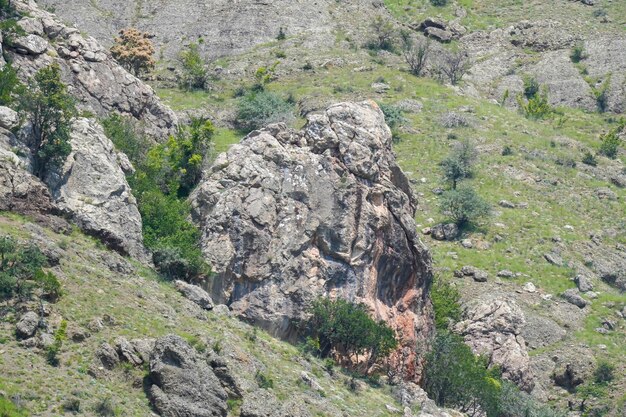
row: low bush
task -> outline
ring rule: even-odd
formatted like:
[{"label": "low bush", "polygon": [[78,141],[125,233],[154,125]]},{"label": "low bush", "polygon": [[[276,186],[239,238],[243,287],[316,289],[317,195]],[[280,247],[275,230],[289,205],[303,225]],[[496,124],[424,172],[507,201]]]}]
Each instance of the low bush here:
[{"label": "low bush", "polygon": [[448,0],[430,0],[430,2],[433,6],[440,7],[446,6],[448,2]]},{"label": "low bush", "polygon": [[597,161],[596,157],[590,152],[588,151],[583,155],[582,162],[585,164],[591,166],[597,166]]},{"label": "low bush", "polygon": [[484,200],[470,187],[465,187],[446,191],[440,196],[440,211],[445,215],[449,216],[451,220],[460,227],[464,227],[481,219],[490,215],[491,211],[490,205]]},{"label": "low bush", "polygon": [[48,363],[53,366],[58,366],[60,362],[58,355],[67,337],[66,335],[67,323],[64,319],[60,325],[58,329],[54,332],[54,340],[53,344],[47,347],[46,352],[46,359]]},{"label": "low bush", "polygon": [[258,370],[257,371],[255,375],[255,379],[260,388],[265,389],[270,389],[274,387],[274,382],[272,378],[264,373]]},{"label": "low bush", "polygon": [[430,293],[435,315],[435,322],[436,328],[444,330],[448,328],[451,323],[455,323],[459,321],[461,317],[460,294],[456,287],[453,286],[449,283],[438,278],[432,287]]},{"label": "low bush", "polygon": [[527,118],[535,120],[546,118],[552,114],[553,110],[549,103],[547,90],[545,88],[539,93],[537,93],[526,101],[521,94],[517,97],[518,104],[522,112]]},{"label": "low bush", "polygon": [[600,361],[597,366],[594,372],[594,378],[595,382],[599,384],[603,384],[611,382],[614,378],[614,374],[615,366],[605,361]]},{"label": "low bush", "polygon": [[469,141],[465,140],[456,144],[450,153],[440,164],[444,180],[449,183],[452,189],[456,189],[458,182],[464,179],[469,178],[473,175],[473,166],[477,157],[477,152],[475,146]]},{"label": "low bush", "polygon": [[5,106],[9,106],[14,103],[16,98],[16,94],[20,92],[22,85],[19,80],[17,76],[17,72],[15,70],[10,64],[6,64],[0,71],[0,105]]},{"label": "low bush", "polygon": [[274,93],[266,91],[259,91],[257,92],[251,92],[239,99],[237,113],[237,123],[243,129],[250,131],[261,128],[272,123],[283,122],[288,123],[294,120],[294,106],[290,103],[278,95]]},{"label": "low bush", "polygon": [[535,77],[529,75],[523,76],[523,82],[524,96],[528,99],[535,97],[540,91],[540,86],[538,82]]},{"label": "low bush", "polygon": [[377,15],[370,23],[370,27],[372,36],[367,45],[368,48],[374,50],[383,50],[392,51],[394,48],[394,39],[396,35],[396,30],[392,21],[386,18],[381,15]]},{"label": "low bush", "polygon": [[101,120],[106,136],[113,142],[117,149],[125,153],[134,164],[140,163],[145,160],[146,154],[150,147],[149,141],[138,132],[134,123],[127,117],[115,113],[105,119]]},{"label": "low bush", "polygon": [[461,81],[463,76],[468,72],[471,66],[471,61],[469,55],[466,51],[460,50],[458,51],[444,52],[441,56],[438,67],[439,72],[443,78],[448,80],[452,85],[456,85]]},{"label": "low bush", "polygon": [[208,73],[206,65],[199,52],[199,45],[195,43],[191,43],[185,50],[180,53],[179,60],[182,69],[179,78],[179,84],[182,88],[187,90],[206,89],[208,81]]},{"label": "low bush", "polygon": [[622,120],[617,127],[613,128],[607,133],[600,136],[601,143],[600,146],[599,153],[609,158],[614,159],[617,157],[618,151],[621,144],[621,139],[620,135],[626,126],[626,121]]},{"label": "low bush", "polygon": [[584,49],[584,45],[582,44],[578,44],[573,47],[571,52],[570,54],[570,58],[573,63],[578,63],[587,57],[586,56]]}]

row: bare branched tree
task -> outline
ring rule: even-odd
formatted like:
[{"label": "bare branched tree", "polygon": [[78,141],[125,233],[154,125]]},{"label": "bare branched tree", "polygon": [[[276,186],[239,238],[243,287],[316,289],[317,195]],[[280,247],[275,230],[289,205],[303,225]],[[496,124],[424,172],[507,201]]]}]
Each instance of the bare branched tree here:
[{"label": "bare branched tree", "polygon": [[441,60],[439,68],[443,76],[444,76],[449,80],[452,85],[456,85],[469,70],[471,66],[471,61],[467,52],[463,50],[451,52],[443,54]]},{"label": "bare branched tree", "polygon": [[409,35],[402,33],[402,50],[404,58],[409,67],[412,74],[416,76],[421,76],[426,66],[430,51],[430,40],[422,38],[415,40]]}]

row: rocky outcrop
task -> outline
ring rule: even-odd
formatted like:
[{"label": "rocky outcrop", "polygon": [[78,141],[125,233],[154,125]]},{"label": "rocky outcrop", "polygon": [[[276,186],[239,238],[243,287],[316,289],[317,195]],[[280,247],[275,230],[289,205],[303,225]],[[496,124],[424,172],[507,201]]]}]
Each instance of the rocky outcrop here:
[{"label": "rocky outcrop", "polygon": [[406,177],[397,165],[391,149],[391,133],[378,106],[372,102],[344,103],[331,106],[322,114],[312,115],[303,131],[297,132],[278,124],[252,133],[218,157],[191,198],[193,219],[202,229],[202,249],[215,274],[208,285],[213,301],[228,304],[239,317],[267,328],[272,334],[285,338],[296,337],[294,321],[305,317],[305,309],[319,296],[342,297],[352,301],[365,303],[376,318],[386,320],[400,335],[402,348],[395,356],[394,361],[407,377],[418,377],[420,368],[414,353],[416,344],[423,342],[433,329],[432,310],[427,294],[432,274],[429,253],[417,236],[414,223],[415,201]]},{"label": "rocky outcrop", "polygon": [[225,417],[227,413],[226,401],[227,395],[213,371],[206,361],[200,358],[194,349],[178,336],[169,335],[157,340],[150,358],[150,380],[152,384],[150,388],[150,397],[154,407],[162,417]]},{"label": "rocky outcrop", "polygon": [[21,78],[28,79],[38,70],[53,63],[58,63],[62,70],[63,80],[70,86],[70,91],[79,101],[81,107],[98,115],[104,117],[113,111],[132,117],[141,122],[147,134],[156,138],[166,137],[169,133],[173,133],[177,122],[175,114],[161,103],[152,89],[122,68],[111,58],[109,53],[94,38],[82,36],[78,29],[65,26],[53,15],[37,7],[34,2],[15,0],[14,4],[19,11],[26,16],[17,23],[27,32],[25,36],[17,38],[10,46],[3,43],[3,51],[11,59]]},{"label": "rocky outcrop", "polygon": [[199,287],[180,280],[176,280],[175,285],[176,289],[185,297],[202,308],[206,310],[212,310],[214,306],[212,301],[209,295],[206,291]]},{"label": "rocky outcrop", "polygon": [[465,318],[455,326],[455,331],[464,337],[465,341],[472,349],[474,353],[486,356],[489,360],[489,364],[500,366],[503,372],[503,377],[515,383],[523,390],[530,392],[534,385],[533,378],[530,368],[530,362],[525,342],[521,334],[525,322],[523,313],[513,300],[496,299],[480,302],[465,312]]},{"label": "rocky outcrop", "polygon": [[143,245],[141,217],[135,200],[118,161],[118,155],[112,143],[105,135],[101,127],[96,123],[88,119],[79,119],[74,123],[71,140],[72,151],[58,174],[50,175],[47,181],[58,209],[63,212],[84,231],[100,238],[110,247],[124,254],[130,255],[137,259],[146,260],[147,256]]},{"label": "rocky outcrop", "polygon": [[16,325],[16,335],[18,339],[27,339],[34,336],[39,325],[39,316],[35,312],[29,311],[22,316]]}]

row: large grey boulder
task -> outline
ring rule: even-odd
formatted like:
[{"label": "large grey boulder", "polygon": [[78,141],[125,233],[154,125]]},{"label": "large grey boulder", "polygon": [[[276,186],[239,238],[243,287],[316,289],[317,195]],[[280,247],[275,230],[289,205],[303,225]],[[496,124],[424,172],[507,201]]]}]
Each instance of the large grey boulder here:
[{"label": "large grey boulder", "polygon": [[202,249],[215,274],[207,287],[215,303],[228,303],[235,314],[268,330],[274,335],[285,338],[295,337],[297,330],[293,321],[305,318],[305,311],[312,301],[321,296],[342,297],[352,301],[365,303],[376,318],[386,320],[401,336],[402,352],[397,352],[393,360],[399,367],[401,361],[408,376],[420,373],[415,351],[416,343],[424,342],[433,329],[432,311],[426,290],[432,279],[430,255],[418,238],[414,221],[415,201],[407,179],[398,166],[391,150],[391,132],[385,123],[383,114],[374,102],[336,104],[321,114],[312,115],[303,131],[297,132],[280,125],[253,132],[226,153],[219,155],[201,183],[190,198],[193,218],[200,228]]},{"label": "large grey boulder", "polygon": [[[14,5],[19,11],[28,16],[17,22],[27,32],[25,36],[16,39],[16,48],[4,47],[4,53],[12,59],[14,67],[19,69],[18,74],[24,80],[30,79],[37,70],[56,62],[61,68],[63,81],[69,86],[69,91],[78,99],[80,108],[90,111],[104,118],[111,112],[118,112],[141,122],[146,133],[155,138],[164,138],[175,131],[177,118],[172,111],[161,103],[152,89],[118,65],[105,48],[100,45],[94,38],[82,36],[77,29],[68,27],[53,15],[39,8],[34,1],[14,0]],[[56,53],[44,53],[49,47],[51,40]]]},{"label": "large grey boulder", "polygon": [[572,304],[580,308],[584,308],[587,304],[587,301],[580,296],[577,289],[572,288],[565,291],[561,294],[561,297],[571,304]]},{"label": "large grey boulder", "polygon": [[39,316],[35,312],[29,311],[22,316],[16,325],[15,333],[18,339],[27,339],[33,337],[35,334],[39,324]]},{"label": "large grey boulder", "polygon": [[142,224],[136,201],[132,195],[131,189],[119,164],[117,154],[111,141],[105,136],[101,126],[91,120],[82,118],[74,122],[71,139],[72,151],[58,174],[50,176],[48,180],[56,205],[83,230],[100,238],[110,247],[141,260],[146,260],[147,256],[142,243]]},{"label": "large grey boulder", "polygon": [[19,122],[19,116],[17,112],[9,108],[4,106],[0,106],[0,128],[10,130],[18,126]]},{"label": "large grey boulder", "polygon": [[191,347],[180,337],[173,335],[168,335],[157,340],[150,358],[150,380],[152,384],[150,388],[150,397],[153,405],[162,417],[225,417],[227,413],[226,399],[227,395],[216,376],[205,360],[199,357],[195,350]]},{"label": "large grey boulder", "polygon": [[476,354],[483,355],[489,359],[489,364],[500,366],[503,372],[503,377],[517,384],[522,390],[530,392],[534,386],[533,377],[530,367],[530,362],[524,339],[521,334],[525,323],[524,314],[513,300],[495,299],[477,303],[466,311],[464,319],[455,326],[454,330],[464,337],[465,342],[469,345]]}]

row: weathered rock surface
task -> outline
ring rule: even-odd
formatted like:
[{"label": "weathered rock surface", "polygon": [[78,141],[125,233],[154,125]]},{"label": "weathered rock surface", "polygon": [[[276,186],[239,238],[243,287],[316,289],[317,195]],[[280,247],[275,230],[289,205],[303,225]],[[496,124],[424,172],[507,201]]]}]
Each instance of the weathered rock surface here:
[{"label": "weathered rock surface", "polygon": [[107,343],[103,342],[98,348],[95,353],[96,358],[97,358],[105,369],[111,370],[115,368],[119,364],[120,360],[117,350]]},{"label": "weathered rock surface", "polygon": [[226,401],[227,395],[213,371],[206,361],[199,357],[195,350],[186,343],[182,338],[172,335],[168,335],[157,340],[150,359],[150,378],[152,385],[149,390],[152,404],[162,417],[225,417],[227,413]]},{"label": "weathered rock surface", "polygon": [[35,312],[29,311],[22,316],[16,325],[15,333],[18,339],[27,339],[34,336],[38,327],[39,321],[39,316]]},{"label": "weathered rock surface", "polygon": [[268,390],[260,389],[247,395],[244,399],[241,409],[240,417],[310,417],[311,413],[306,408],[303,403],[294,400],[280,401]]},{"label": "weathered rock surface", "polygon": [[8,107],[0,106],[0,128],[9,130],[15,128],[19,123],[19,118],[18,113]]},{"label": "weathered rock surface", "polygon": [[[139,121],[144,125],[146,133],[156,138],[164,137],[173,132],[178,120],[172,111],[161,103],[152,89],[118,65],[95,39],[83,37],[77,29],[65,26],[53,15],[37,7],[34,2],[16,0],[14,3],[17,9],[28,16],[17,22],[27,32],[26,36],[16,39],[14,48],[3,44],[3,51],[12,59],[14,68],[19,68],[19,74],[22,79],[28,79],[39,69],[53,63],[61,65],[63,81],[70,86],[70,92],[78,98],[80,106],[102,117],[106,116],[112,111],[127,115]],[[51,40],[56,53],[43,53],[50,48]]]},{"label": "weathered rock surface", "polygon": [[180,280],[175,281],[175,286],[180,293],[185,297],[191,301],[198,305],[204,309],[208,310],[212,310],[214,306],[212,299],[206,291],[196,285],[190,284]]},{"label": "weathered rock surface", "polygon": [[[455,410],[439,408],[433,400],[429,399],[427,394],[421,387],[414,383],[408,382],[403,382],[393,388],[393,393],[404,408],[403,417],[463,417],[466,415]],[[416,415],[412,410],[415,409],[419,410]]]},{"label": "weathered rock surface", "polygon": [[585,265],[589,265],[589,269],[605,282],[623,291],[626,291],[626,251],[621,247],[612,248],[600,242],[596,242],[592,241],[577,243],[574,248],[579,253],[584,254]]},{"label": "weathered rock surface", "polygon": [[587,304],[587,301],[580,296],[577,289],[575,289],[571,288],[563,292],[561,295],[566,301],[580,308],[584,308]]},{"label": "weathered rock surface", "polygon": [[58,175],[51,175],[48,180],[57,207],[69,217],[83,230],[100,238],[112,248],[141,260],[147,259],[143,245],[141,218],[134,198],[118,161],[117,153],[111,141],[107,138],[99,125],[88,119],[79,119],[74,123],[71,141],[72,151]]},{"label": "weathered rock surface", "polygon": [[401,343],[405,356],[403,372],[408,376],[419,376],[419,367],[413,352],[415,344],[422,342],[432,329],[432,310],[426,291],[432,276],[429,253],[417,237],[414,224],[415,201],[407,179],[397,165],[391,149],[391,134],[376,103],[365,102],[360,104],[346,103],[331,106],[322,114],[310,116],[307,126],[299,133],[279,124],[254,132],[217,159],[191,198],[194,219],[202,231],[202,248],[216,275],[209,285],[209,292],[216,303],[229,303],[232,310],[241,317],[264,327],[277,336],[289,338],[297,334],[291,320],[303,318],[306,307],[317,297],[327,295],[366,303],[376,318],[386,320],[402,337]]},{"label": "weathered rock surface", "polygon": [[455,326],[455,331],[463,336],[466,342],[476,354],[485,355],[489,360],[490,365],[497,365],[501,367],[505,378],[517,384],[521,389],[530,392],[534,384],[525,342],[521,334],[525,321],[523,313],[513,300],[496,299],[479,303],[465,311],[465,319]]}]

